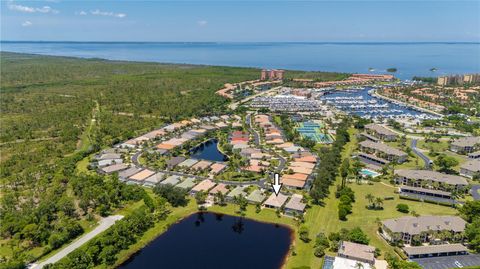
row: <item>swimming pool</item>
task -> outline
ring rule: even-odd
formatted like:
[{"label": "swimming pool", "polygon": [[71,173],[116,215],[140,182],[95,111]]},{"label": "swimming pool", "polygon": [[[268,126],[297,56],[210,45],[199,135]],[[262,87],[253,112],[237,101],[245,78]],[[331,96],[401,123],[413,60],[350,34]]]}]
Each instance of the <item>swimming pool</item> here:
[{"label": "swimming pool", "polygon": [[367,169],[362,169],[360,173],[365,176],[370,176],[374,178],[375,177],[379,176],[380,174],[374,171]]}]

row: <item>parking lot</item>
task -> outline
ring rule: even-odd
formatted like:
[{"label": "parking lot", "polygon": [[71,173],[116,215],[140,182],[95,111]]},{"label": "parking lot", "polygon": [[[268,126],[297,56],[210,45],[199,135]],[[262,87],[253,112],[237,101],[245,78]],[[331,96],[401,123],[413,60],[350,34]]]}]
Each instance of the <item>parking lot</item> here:
[{"label": "parking lot", "polygon": [[449,256],[439,257],[426,258],[416,259],[411,260],[416,262],[425,269],[440,269],[461,268],[471,266],[480,266],[480,255],[474,255],[472,254],[470,255]]}]

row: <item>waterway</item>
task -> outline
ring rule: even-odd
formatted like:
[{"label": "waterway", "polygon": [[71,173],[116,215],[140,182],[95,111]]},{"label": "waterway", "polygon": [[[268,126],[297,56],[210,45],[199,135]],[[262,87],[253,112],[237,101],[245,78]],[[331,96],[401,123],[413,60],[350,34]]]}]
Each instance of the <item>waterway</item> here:
[{"label": "waterway", "polygon": [[289,228],[232,216],[210,213],[196,213],[171,226],[166,232],[157,238],[118,268],[123,269],[131,269],[135,268],[150,269],[164,268],[177,269],[228,268],[232,269],[236,268],[243,269],[248,268],[277,269],[281,267],[289,250],[292,239],[292,233]]},{"label": "waterway", "polygon": [[219,162],[227,161],[228,157],[218,150],[218,140],[214,139],[211,139],[201,144],[192,150],[191,158],[192,156],[192,158],[205,160]]},{"label": "waterway", "polygon": [[[2,41],[0,45],[0,50],[5,51],[51,55],[120,60],[177,63],[199,64],[269,68],[280,68],[296,70],[317,71],[328,71],[358,73],[385,73],[387,68],[397,68],[396,77],[403,79],[410,79],[414,76],[436,76],[447,74],[476,73],[480,72],[480,43],[442,42],[411,42],[397,43],[373,42],[369,43],[355,42],[300,42],[296,43],[282,42],[231,42],[227,43],[217,42],[205,42],[201,43],[189,42],[10,42]],[[429,71],[434,67],[437,71]]]}]

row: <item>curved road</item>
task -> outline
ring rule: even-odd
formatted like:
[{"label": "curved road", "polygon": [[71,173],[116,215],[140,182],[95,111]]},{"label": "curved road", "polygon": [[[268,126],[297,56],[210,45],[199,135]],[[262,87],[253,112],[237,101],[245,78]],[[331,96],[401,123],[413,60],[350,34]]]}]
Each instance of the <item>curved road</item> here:
[{"label": "curved road", "polygon": [[111,227],[117,221],[124,217],[121,215],[112,215],[114,216],[109,216],[101,219],[99,225],[93,230],[86,234],[85,234],[78,239],[74,241],[64,248],[62,249],[54,255],[50,257],[44,261],[37,264],[32,264],[27,268],[34,269],[39,269],[43,268],[46,264],[52,264],[57,262],[96,236]]},{"label": "curved road", "polygon": [[417,143],[417,141],[416,139],[412,139],[411,141],[411,145],[412,151],[424,161],[425,165],[424,164],[425,169],[430,170],[431,168],[431,163],[433,163],[434,162],[430,159],[422,152],[416,147]]}]

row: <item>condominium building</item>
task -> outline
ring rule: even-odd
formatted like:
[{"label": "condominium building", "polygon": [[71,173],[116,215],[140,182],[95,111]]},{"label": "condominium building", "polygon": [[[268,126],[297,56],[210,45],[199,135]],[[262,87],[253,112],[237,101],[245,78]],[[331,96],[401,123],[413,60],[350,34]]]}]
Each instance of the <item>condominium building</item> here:
[{"label": "condominium building", "polygon": [[475,176],[480,176],[480,159],[472,159],[463,164],[460,168],[460,175],[467,177],[472,178]]},{"label": "condominium building", "polygon": [[373,124],[369,124],[365,125],[365,132],[379,139],[385,141],[392,141],[396,140],[398,135],[394,132],[388,129],[381,125],[371,123]]},{"label": "condominium building", "polygon": [[416,217],[410,216],[407,216],[395,219],[389,219],[382,222],[382,235],[387,241],[394,242],[398,242],[406,244],[412,244],[412,239],[415,235],[415,240],[419,240],[422,244],[428,242],[433,239],[432,235],[437,232],[447,231],[452,233],[452,237],[456,234],[462,233],[465,229],[466,222],[461,218],[457,216],[422,216]]},{"label": "condominium building", "polygon": [[382,143],[378,143],[368,140],[366,140],[359,143],[360,150],[364,152],[369,154],[373,154],[380,158],[384,159],[388,161],[395,161],[399,163],[403,163],[407,160],[408,154],[402,151]]},{"label": "condominium building", "polygon": [[433,171],[427,170],[411,170],[402,169],[394,171],[396,184],[423,188],[430,189],[451,191],[452,190],[462,190],[468,185],[468,181],[463,177],[455,175],[445,174]]},{"label": "condominium building", "polygon": [[283,80],[284,76],[284,70],[279,70],[275,69],[269,70],[263,69],[261,72],[261,80]]},{"label": "condominium building", "polygon": [[461,137],[452,142],[450,146],[450,150],[461,154],[468,154],[480,149],[480,137]]}]

